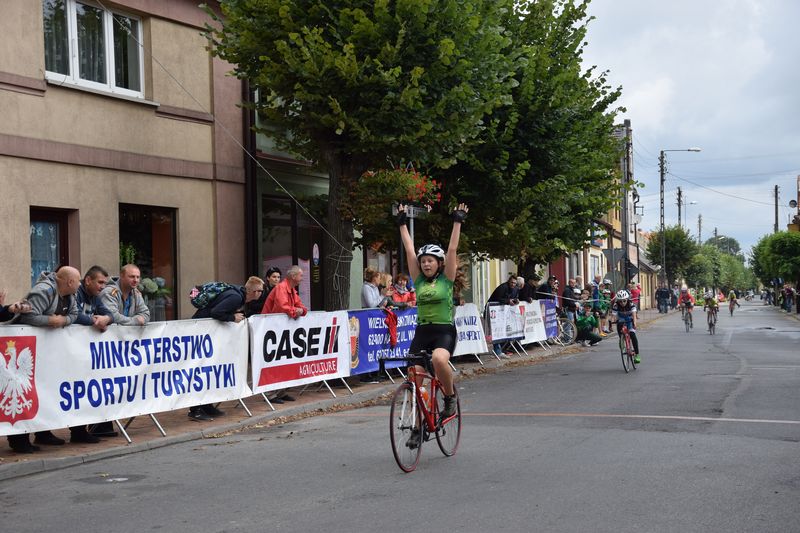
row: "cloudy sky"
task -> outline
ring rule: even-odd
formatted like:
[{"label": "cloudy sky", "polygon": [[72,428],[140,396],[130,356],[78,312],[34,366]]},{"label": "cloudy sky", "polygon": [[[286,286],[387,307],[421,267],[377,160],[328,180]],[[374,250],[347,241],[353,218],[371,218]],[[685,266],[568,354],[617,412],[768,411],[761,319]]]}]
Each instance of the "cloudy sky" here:
[{"label": "cloudy sky", "polygon": [[665,224],[677,224],[677,188],[681,187],[686,203],[683,223],[690,222],[689,230],[696,239],[698,215],[702,215],[702,240],[712,236],[715,226],[720,234],[737,238],[745,252],[763,235],[772,232],[774,225],[774,186],[779,185],[779,225],[785,231],[790,210],[788,202],[796,198],[800,166],[800,4],[798,0],[593,0],[588,13],[597,18],[590,23],[584,62],[610,71],[610,83],[623,86],[622,105],[628,109],[620,118],[632,120],[635,178],[646,186],[640,192],[644,209],[643,230],[659,228],[659,151],[700,147],[702,153],[667,152],[668,172],[665,187]]}]

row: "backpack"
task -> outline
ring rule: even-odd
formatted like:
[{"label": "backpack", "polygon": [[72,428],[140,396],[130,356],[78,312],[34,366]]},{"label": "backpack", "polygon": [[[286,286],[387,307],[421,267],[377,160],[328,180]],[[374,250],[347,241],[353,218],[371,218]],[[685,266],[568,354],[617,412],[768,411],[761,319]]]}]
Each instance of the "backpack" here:
[{"label": "backpack", "polygon": [[202,285],[195,286],[190,292],[189,297],[192,305],[198,309],[202,309],[206,307],[220,294],[226,290],[233,288],[236,286],[222,282],[209,282]]}]

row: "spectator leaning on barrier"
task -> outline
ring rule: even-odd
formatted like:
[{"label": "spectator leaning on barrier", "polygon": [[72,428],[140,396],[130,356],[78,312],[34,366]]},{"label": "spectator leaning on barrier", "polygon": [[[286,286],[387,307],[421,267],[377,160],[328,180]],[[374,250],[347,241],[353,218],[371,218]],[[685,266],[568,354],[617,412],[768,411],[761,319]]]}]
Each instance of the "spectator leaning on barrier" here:
[{"label": "spectator leaning on barrier", "polygon": [[[500,285],[494,290],[487,301],[486,314],[488,321],[488,315],[489,304],[493,303],[505,305],[514,305],[518,303],[516,287],[516,279],[517,277],[515,273],[510,273],[507,282]],[[502,343],[493,343],[493,350],[496,355],[501,358],[505,358],[502,348]]]},{"label": "spectator leaning on barrier", "polygon": [[575,313],[577,309],[577,299],[575,295],[576,281],[574,278],[569,278],[567,284],[563,290],[562,295],[562,306],[566,313],[569,320],[575,322]]},{"label": "spectator leaning on barrier", "polygon": [[[262,314],[279,313],[283,313],[293,319],[297,319],[308,314],[308,310],[299,297],[298,288],[303,278],[303,272],[300,266],[294,265],[289,268],[285,277],[276,287],[272,289],[266,301],[262,310]],[[293,401],[296,399],[286,393],[285,390],[276,391],[275,403],[282,403],[285,401]]]},{"label": "spectator leaning on barrier", "polygon": [[[80,283],[80,274],[78,270],[69,266],[63,266],[55,273],[43,272],[31,290],[26,299],[30,303],[31,309],[30,313],[17,315],[15,319],[17,323],[43,327],[59,328],[67,326],[75,322],[78,313],[75,295]],[[32,453],[39,450],[38,445],[62,445],[66,442],[49,431],[41,431],[35,433],[34,446],[30,442],[28,434],[12,435],[8,436],[8,441],[12,450],[19,453]]]},{"label": "spectator leaning on barrier", "polygon": [[519,296],[519,301],[526,301],[530,303],[534,300],[538,299],[537,288],[539,278],[530,274],[527,278],[526,282],[520,291]]},{"label": "spectator leaning on barrier", "polygon": [[94,264],[85,274],[76,294],[76,302],[78,310],[77,324],[92,326],[99,331],[104,332],[113,321],[113,316],[110,310],[101,302],[100,295],[105,288],[110,274],[103,268]]},{"label": "spectator leaning on barrier", "polygon": [[556,295],[558,283],[558,279],[554,274],[548,277],[547,281],[541,284],[538,288],[539,299],[548,300],[556,300]]},{"label": "spectator leaning on barrier", "polygon": [[17,314],[27,313],[31,312],[31,307],[29,302],[24,299],[6,306],[5,301],[8,293],[4,290],[0,290],[0,323],[9,321],[15,318]]},{"label": "spectator leaning on barrier", "polygon": [[[245,320],[244,308],[247,300],[248,294],[245,286],[234,285],[220,293],[204,307],[197,310],[191,318],[195,319],[212,318],[220,321],[237,323]],[[223,416],[224,412],[211,403],[190,407],[188,417],[193,420],[200,421],[210,421],[217,417]],[[259,296],[253,292],[248,296],[253,300]]]},{"label": "spectator leaning on barrier", "polygon": [[141,279],[140,269],[136,265],[128,264],[121,268],[119,278],[112,278],[100,295],[103,304],[111,313],[115,324],[130,326],[144,326],[150,321],[150,312],[144,301],[141,293],[137,288]]},{"label": "spectator leaning on barrier", "polygon": [[245,317],[249,317],[255,314],[259,314],[263,306],[262,296],[265,291],[265,285],[263,280],[256,276],[250,276],[245,284],[245,300],[244,311]]},{"label": "spectator leaning on barrier", "polygon": [[[108,282],[109,274],[104,268],[94,265],[88,269],[76,293],[76,302],[78,310],[78,315],[75,323],[93,327],[103,333],[113,321],[113,316],[100,300],[100,295]],[[70,427],[71,437],[70,442],[96,443],[100,442],[99,436],[117,436],[110,421],[104,423],[91,426],[87,432],[86,426],[80,426]]]},{"label": "spectator leaning on barrier", "polygon": [[293,265],[287,272],[285,279],[278,284],[270,293],[266,301],[262,310],[262,314],[277,313],[285,313],[291,318],[296,319],[306,315],[308,311],[306,307],[299,298],[298,288],[303,278],[303,271],[299,266]]}]

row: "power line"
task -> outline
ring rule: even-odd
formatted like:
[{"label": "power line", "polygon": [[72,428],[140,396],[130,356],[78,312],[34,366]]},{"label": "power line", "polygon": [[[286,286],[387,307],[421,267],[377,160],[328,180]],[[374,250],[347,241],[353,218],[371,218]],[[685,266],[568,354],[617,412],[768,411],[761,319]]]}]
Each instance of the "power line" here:
[{"label": "power line", "polygon": [[668,174],[680,180],[721,195],[749,202],[758,204],[763,205],[773,206],[773,203],[763,202],[742,197],[721,191],[702,185],[687,179],[681,177],[670,172]]}]

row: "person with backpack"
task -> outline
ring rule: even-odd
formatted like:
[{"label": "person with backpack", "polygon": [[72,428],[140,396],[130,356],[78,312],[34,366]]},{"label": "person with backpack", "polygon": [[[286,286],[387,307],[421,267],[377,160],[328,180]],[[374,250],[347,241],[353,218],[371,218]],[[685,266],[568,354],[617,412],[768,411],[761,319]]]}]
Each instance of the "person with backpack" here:
[{"label": "person with backpack", "polygon": [[[238,323],[245,320],[244,308],[247,303],[258,298],[262,292],[258,290],[248,290],[263,288],[263,281],[257,277],[250,277],[244,286],[227,284],[222,282],[211,282],[194,288],[190,295],[192,304],[197,307],[201,305],[191,318],[195,319],[210,318],[221,321]],[[216,417],[223,416],[224,412],[212,404],[205,404],[190,407],[188,414],[189,418],[196,421],[211,421]]]}]

